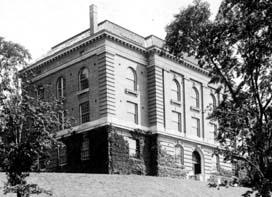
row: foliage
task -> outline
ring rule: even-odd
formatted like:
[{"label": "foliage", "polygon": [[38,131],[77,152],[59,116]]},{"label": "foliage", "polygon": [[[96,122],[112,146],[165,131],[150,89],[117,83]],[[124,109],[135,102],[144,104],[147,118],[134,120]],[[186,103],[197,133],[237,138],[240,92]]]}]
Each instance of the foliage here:
[{"label": "foliage", "polygon": [[29,172],[33,170],[33,166],[36,162],[38,158],[46,156],[52,145],[57,142],[55,137],[55,133],[60,125],[58,113],[62,111],[62,103],[58,101],[52,101],[48,102],[37,98],[35,91],[36,87],[31,80],[35,75],[30,72],[23,72],[19,74],[18,69],[25,67],[30,56],[26,49],[19,45],[14,43],[5,41],[3,38],[0,38],[0,71],[1,75],[0,86],[0,134],[1,138],[0,145],[0,168],[7,173],[7,182],[5,186],[5,193],[10,192],[16,192],[18,196],[28,196],[32,193],[40,193],[46,191],[33,184],[27,184],[26,177],[29,176]]},{"label": "foliage", "polygon": [[26,196],[32,194],[39,194],[44,193],[51,196],[52,194],[52,192],[41,188],[36,184],[21,184],[13,186],[6,184],[4,188],[4,194],[11,193],[18,193],[18,191]]},{"label": "foliage", "polygon": [[211,77],[210,83],[217,84],[217,91],[222,95],[220,104],[209,117],[219,122],[219,126],[217,138],[221,145],[221,148],[217,150],[224,154],[226,159],[232,161],[244,161],[250,171],[249,175],[253,185],[252,189],[257,190],[261,196],[270,196],[272,191],[272,109],[271,103],[272,97],[272,71],[271,66],[272,40],[272,1],[268,0],[223,0],[215,20],[210,20],[210,13],[208,4],[199,0],[195,0],[194,4],[182,10],[176,15],[174,20],[167,28],[166,45],[169,52],[181,58],[185,55],[194,55],[198,60],[199,66],[209,72]]}]

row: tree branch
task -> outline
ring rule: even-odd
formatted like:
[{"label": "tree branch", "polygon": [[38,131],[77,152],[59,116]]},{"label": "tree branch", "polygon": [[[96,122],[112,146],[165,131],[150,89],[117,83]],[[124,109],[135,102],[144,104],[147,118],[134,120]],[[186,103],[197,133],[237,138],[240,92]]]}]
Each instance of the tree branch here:
[{"label": "tree branch", "polygon": [[249,160],[241,156],[236,155],[232,155],[232,158],[239,160],[245,161],[246,162],[251,166],[256,169],[262,178],[264,178],[264,174],[262,172],[259,168],[259,167]]},{"label": "tree branch", "polygon": [[216,70],[219,74],[220,76],[223,80],[225,84],[228,88],[231,94],[233,99],[236,103],[237,100],[236,97],[236,93],[233,89],[229,81],[221,71],[221,70],[218,66],[214,61],[213,58],[209,58],[212,63],[216,69]]}]

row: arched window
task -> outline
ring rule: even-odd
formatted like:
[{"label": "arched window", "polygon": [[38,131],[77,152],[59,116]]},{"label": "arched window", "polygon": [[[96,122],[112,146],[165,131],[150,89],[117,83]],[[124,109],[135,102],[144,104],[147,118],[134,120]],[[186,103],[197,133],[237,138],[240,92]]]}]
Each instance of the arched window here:
[{"label": "arched window", "polygon": [[64,97],[65,87],[65,81],[63,77],[59,77],[57,81],[56,88],[57,90],[56,94],[57,92],[57,98],[61,98]]},{"label": "arched window", "polygon": [[184,165],[184,150],[182,146],[178,145],[176,146],[175,147],[175,161],[177,164]]},{"label": "arched window", "polygon": [[217,105],[216,98],[214,94],[211,94],[212,103],[210,104],[212,104],[212,108],[215,109]]},{"label": "arched window", "polygon": [[195,88],[197,87],[193,87],[192,90],[192,98],[193,102],[192,100],[193,104],[193,107],[198,108],[200,107],[199,93],[197,89]]},{"label": "arched window", "polygon": [[174,79],[172,82],[171,87],[172,99],[176,101],[180,101],[181,100],[181,96],[180,85],[178,81]]},{"label": "arched window", "polygon": [[127,89],[135,91],[137,91],[137,76],[136,72],[133,68],[129,67],[127,73],[127,78],[126,76],[127,82]]},{"label": "arched window", "polygon": [[88,70],[87,68],[82,68],[79,73],[79,90],[83,90],[89,88],[89,77],[88,79],[89,75]]}]

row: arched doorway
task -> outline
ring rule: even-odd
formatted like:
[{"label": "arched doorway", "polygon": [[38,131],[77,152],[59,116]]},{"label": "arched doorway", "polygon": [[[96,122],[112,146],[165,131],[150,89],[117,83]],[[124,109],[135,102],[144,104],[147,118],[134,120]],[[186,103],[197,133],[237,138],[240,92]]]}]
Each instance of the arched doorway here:
[{"label": "arched doorway", "polygon": [[201,174],[201,158],[200,154],[196,151],[195,150],[192,154],[192,161],[193,167],[192,165],[193,169],[194,175],[198,175]]}]

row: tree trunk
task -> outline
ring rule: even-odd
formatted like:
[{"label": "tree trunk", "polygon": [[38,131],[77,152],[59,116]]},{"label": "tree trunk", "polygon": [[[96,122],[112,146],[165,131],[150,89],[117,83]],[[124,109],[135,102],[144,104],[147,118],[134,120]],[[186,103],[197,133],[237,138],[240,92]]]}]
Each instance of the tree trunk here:
[{"label": "tree trunk", "polygon": [[17,197],[22,197],[21,193],[19,192],[17,192]]}]

